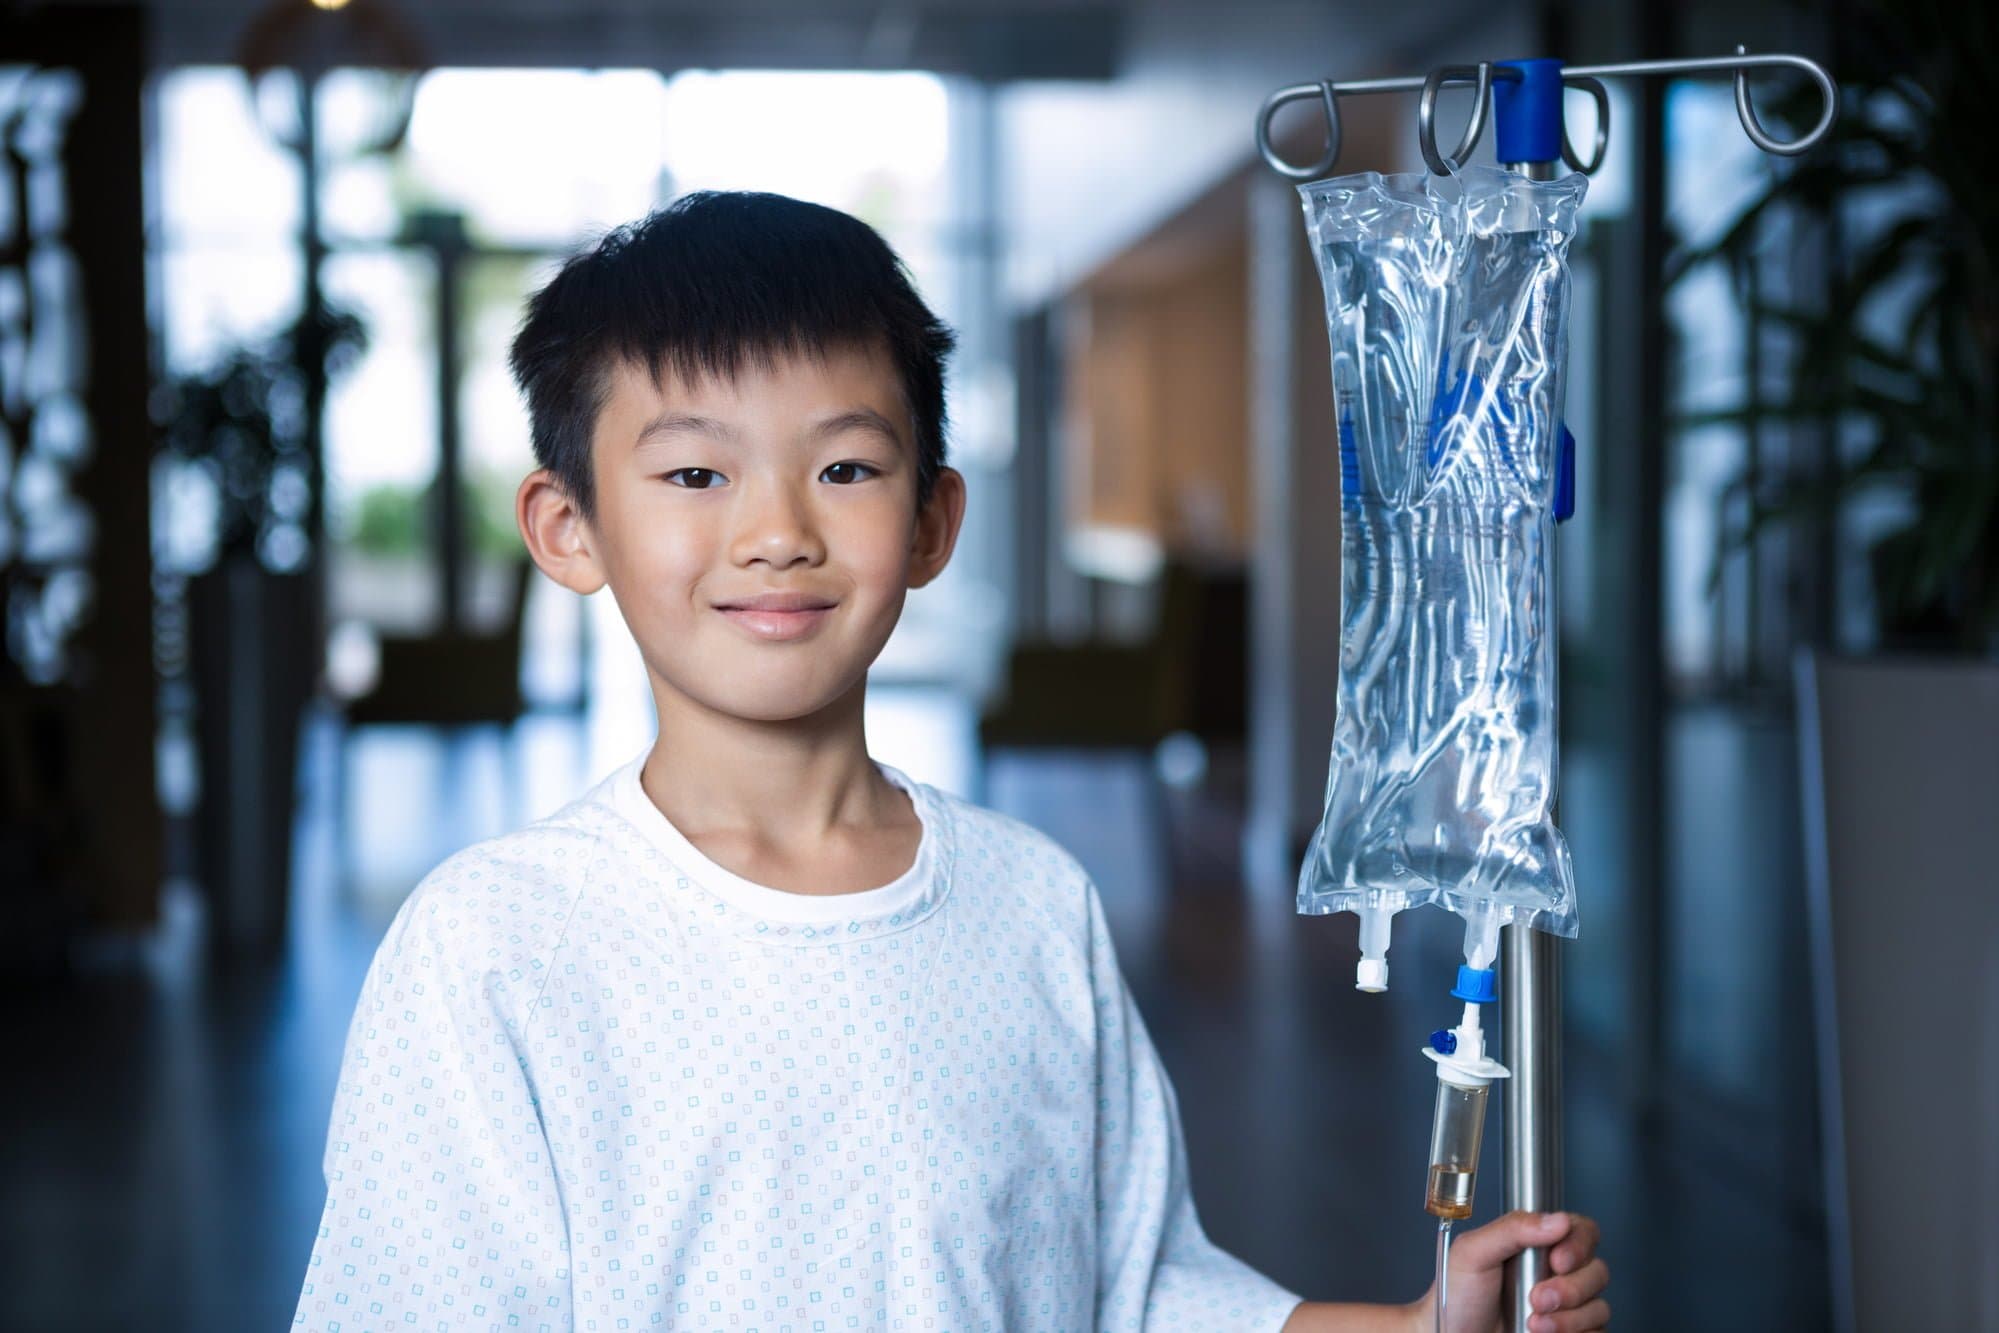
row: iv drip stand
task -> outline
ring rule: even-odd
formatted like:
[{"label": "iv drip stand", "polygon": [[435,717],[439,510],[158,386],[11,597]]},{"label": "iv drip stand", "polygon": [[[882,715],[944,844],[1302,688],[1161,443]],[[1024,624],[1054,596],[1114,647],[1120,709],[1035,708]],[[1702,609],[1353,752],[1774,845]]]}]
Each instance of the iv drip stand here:
[{"label": "iv drip stand", "polygon": [[[1737,114],[1748,137],[1765,152],[1798,155],[1819,143],[1831,129],[1839,110],[1838,86],[1818,63],[1793,54],[1750,55],[1739,45],[1733,57],[1565,67],[1551,59],[1441,67],[1424,76],[1338,83],[1328,80],[1283,87],[1266,98],[1255,119],[1255,142],[1267,165],[1291,179],[1306,180],[1329,175],[1342,147],[1338,99],[1344,95],[1419,91],[1419,141],[1425,161],[1436,174],[1450,175],[1469,160],[1486,125],[1488,98],[1499,107],[1499,159],[1504,167],[1533,180],[1554,180],[1560,163],[1588,175],[1600,168],[1608,140],[1609,100],[1602,77],[1732,73]],[[1513,1075],[1505,1083],[1506,1208],[1536,1212],[1558,1209],[1562,1198],[1561,961],[1556,937],[1524,923],[1505,926],[1501,952],[1503,1061]],[[1767,133],[1756,114],[1746,84],[1749,69],[1796,69],[1811,78],[1822,94],[1822,110],[1816,125],[1795,140],[1783,141]],[[1310,164],[1292,164],[1278,155],[1269,138],[1272,117],[1285,103],[1317,99],[1325,116],[1326,140],[1320,156]],[[1530,1248],[1509,1265],[1509,1281],[1501,1306],[1507,1328],[1526,1333],[1531,1289],[1548,1274],[1545,1250]],[[1441,154],[1435,138],[1437,94],[1446,86],[1466,84],[1475,89],[1471,120],[1452,154]],[[1597,111],[1593,149],[1586,163],[1574,152],[1563,125],[1561,96],[1569,86],[1590,93]],[[1502,95],[1494,81],[1509,85]]]}]

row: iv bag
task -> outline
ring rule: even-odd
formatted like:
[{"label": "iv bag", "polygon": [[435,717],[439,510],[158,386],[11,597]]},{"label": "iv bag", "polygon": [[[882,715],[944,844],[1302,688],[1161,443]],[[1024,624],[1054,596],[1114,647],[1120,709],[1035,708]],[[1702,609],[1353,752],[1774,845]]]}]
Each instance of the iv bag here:
[{"label": "iv bag", "polygon": [[1300,190],[1325,293],[1341,467],[1341,642],[1337,710],[1323,817],[1300,873],[1298,911],[1314,915],[1352,909],[1361,915],[1364,954],[1379,960],[1393,912],[1432,902],[1465,916],[1472,965],[1487,967],[1500,924],[1525,923],[1568,937],[1578,929],[1570,855],[1551,814],[1556,790],[1556,655],[1552,569],[1568,294],[1567,252],[1586,184],[1581,174],[1546,183],[1490,168],[1467,168],[1452,178],[1368,173],[1311,183]]}]

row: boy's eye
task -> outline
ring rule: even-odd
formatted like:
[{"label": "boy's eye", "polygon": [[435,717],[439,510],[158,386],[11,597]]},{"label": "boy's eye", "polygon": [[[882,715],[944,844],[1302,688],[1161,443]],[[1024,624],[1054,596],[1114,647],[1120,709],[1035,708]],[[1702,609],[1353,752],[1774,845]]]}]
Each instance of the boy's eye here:
[{"label": "boy's eye", "polygon": [[674,470],[666,474],[666,479],[682,487],[692,489],[707,489],[719,484],[723,479],[720,473],[713,470],[699,467],[687,467]]},{"label": "boy's eye", "polygon": [[859,480],[868,475],[878,475],[878,470],[867,464],[849,461],[845,461],[829,465],[822,474],[823,478],[839,485],[847,485]]}]

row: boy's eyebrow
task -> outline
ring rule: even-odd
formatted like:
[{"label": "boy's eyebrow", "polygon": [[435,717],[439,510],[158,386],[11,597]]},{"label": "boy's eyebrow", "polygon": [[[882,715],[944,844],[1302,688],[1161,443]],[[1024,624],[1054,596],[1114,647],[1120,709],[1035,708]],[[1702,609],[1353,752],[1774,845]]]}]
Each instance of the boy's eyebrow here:
[{"label": "boy's eyebrow", "polygon": [[890,420],[874,409],[861,407],[821,420],[811,431],[813,438],[828,439],[851,430],[864,430],[877,433],[898,446],[903,443],[902,436]]},{"label": "boy's eyebrow", "polygon": [[705,435],[725,440],[734,440],[737,434],[734,428],[717,419],[684,413],[667,413],[653,419],[640,430],[636,443],[642,446],[654,437],[678,434],[692,434]]},{"label": "boy's eyebrow", "polygon": [[[640,430],[636,443],[642,445],[657,437],[679,434],[697,434],[728,441],[735,441],[739,434],[733,426],[717,419],[693,414],[669,412],[653,419]],[[902,443],[901,435],[889,419],[872,408],[861,407],[837,414],[818,422],[809,433],[814,439],[829,439],[851,430],[864,430],[876,433],[898,446]]]}]

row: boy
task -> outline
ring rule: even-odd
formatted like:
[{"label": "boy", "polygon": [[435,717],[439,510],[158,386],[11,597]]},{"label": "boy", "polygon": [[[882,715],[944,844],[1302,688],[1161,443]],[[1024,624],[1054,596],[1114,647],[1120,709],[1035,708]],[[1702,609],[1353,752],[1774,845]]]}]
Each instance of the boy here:
[{"label": "boy", "polygon": [[[844,214],[770,195],[693,195],[573,258],[533,300],[512,352],[540,464],[517,495],[519,528],[541,571],[581,595],[609,586],[642,653],[657,707],[658,737],[648,751],[558,814],[449,858],[404,904],[374,960],[350,1033],[325,1159],[329,1195],[295,1321],[310,1328],[1244,1330],[1429,1327],[1427,1308],[1308,1305],[1210,1244],[1193,1211],[1173,1094],[1119,973],[1094,889],[1076,862],[1043,835],[870,761],[863,736],[864,683],[910,589],[930,583],[948,562],[966,504],[963,477],[944,465],[943,365],[952,343],[876,233]],[[1528,1244],[1554,1246],[1541,1329],[1594,1329],[1607,1318],[1593,1224],[1516,1216],[1463,1236],[1455,1252],[1452,1322],[1484,1332],[1496,1322],[1499,1263]]]}]

